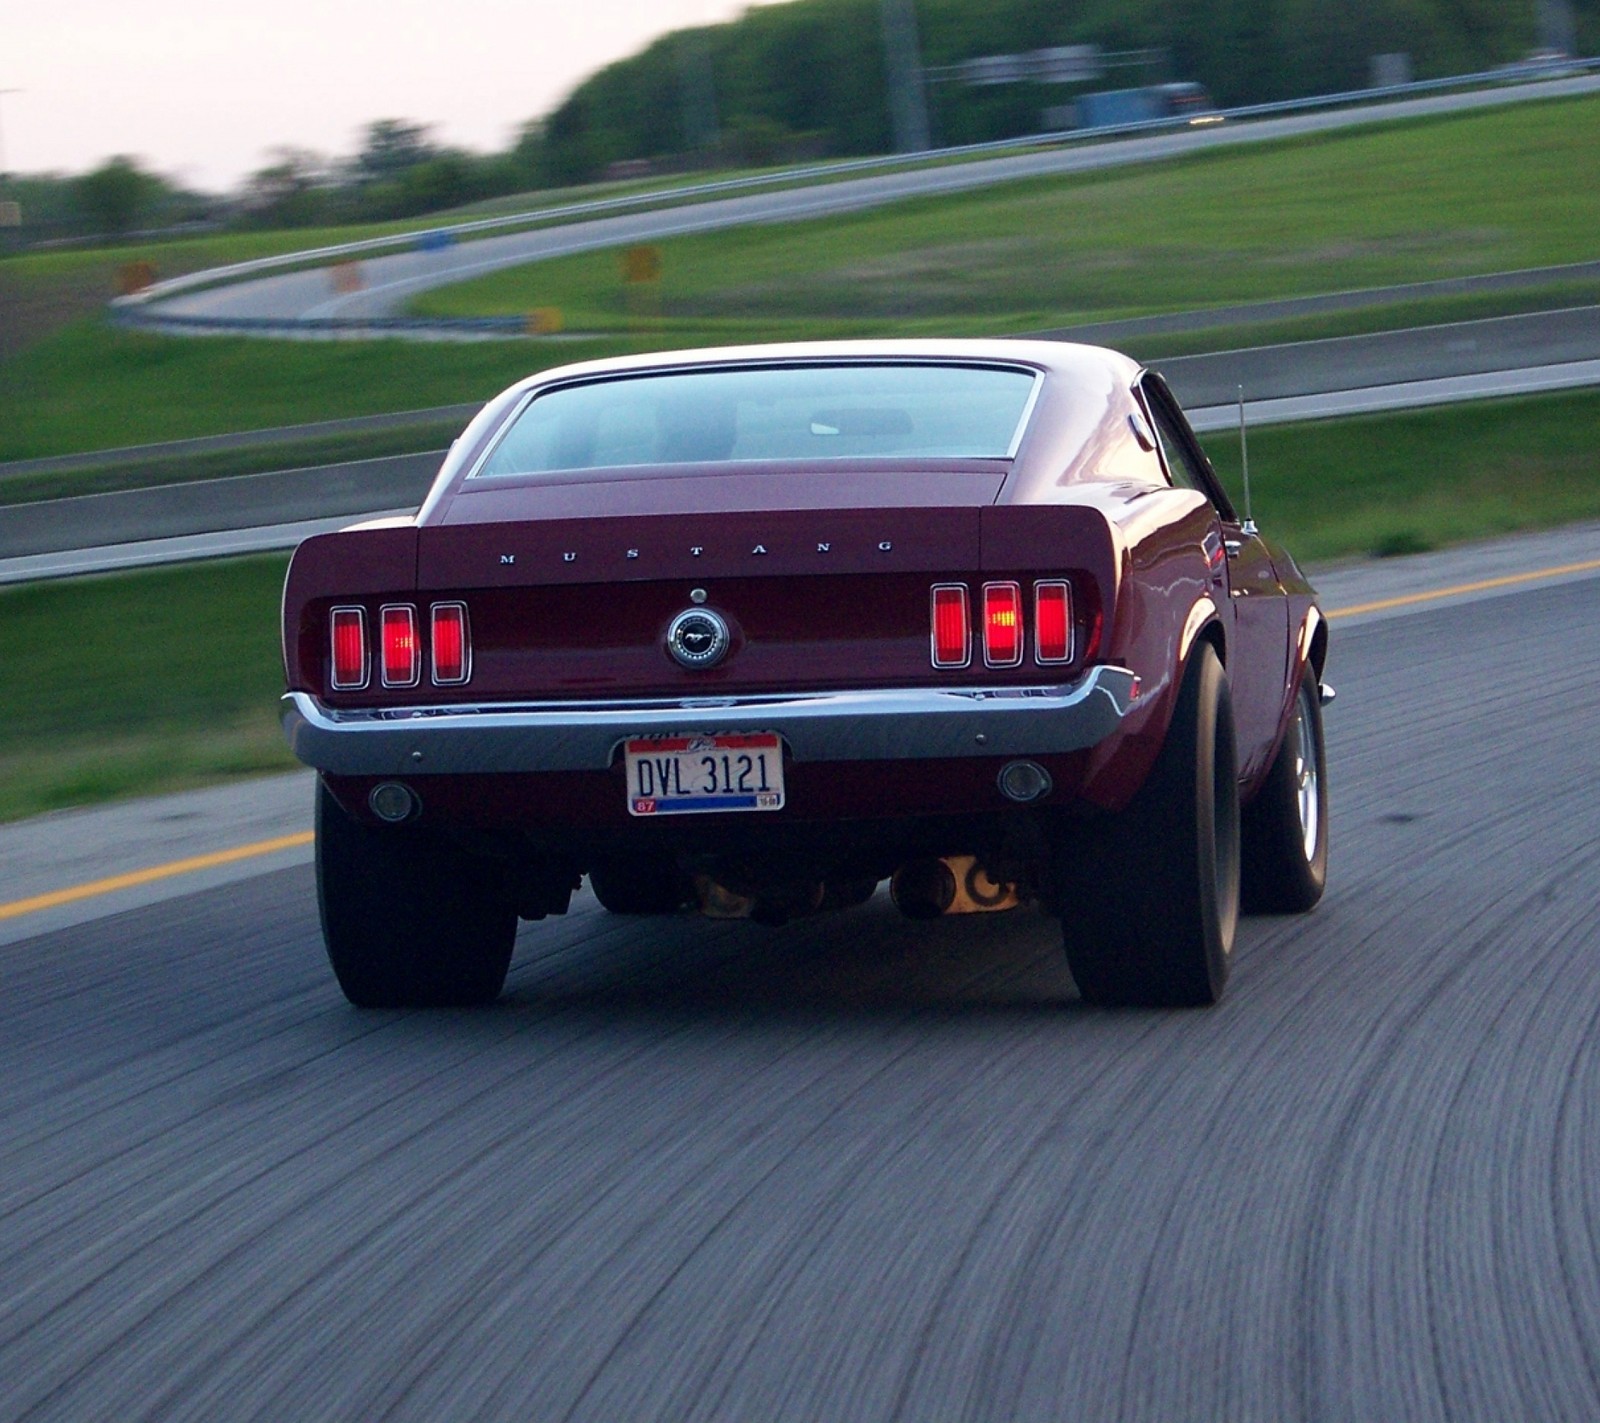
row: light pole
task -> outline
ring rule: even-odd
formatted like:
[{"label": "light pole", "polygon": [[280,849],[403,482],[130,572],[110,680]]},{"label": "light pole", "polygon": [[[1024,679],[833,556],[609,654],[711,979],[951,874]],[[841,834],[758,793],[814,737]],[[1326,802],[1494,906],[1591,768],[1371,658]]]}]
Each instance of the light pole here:
[{"label": "light pole", "polygon": [[931,146],[923,72],[917,29],[914,0],[881,0],[881,21],[885,51],[891,123],[895,152],[924,152]]},{"label": "light pole", "polygon": [[1576,28],[1571,0],[1539,0],[1536,9],[1539,48],[1570,55],[1576,52]]}]

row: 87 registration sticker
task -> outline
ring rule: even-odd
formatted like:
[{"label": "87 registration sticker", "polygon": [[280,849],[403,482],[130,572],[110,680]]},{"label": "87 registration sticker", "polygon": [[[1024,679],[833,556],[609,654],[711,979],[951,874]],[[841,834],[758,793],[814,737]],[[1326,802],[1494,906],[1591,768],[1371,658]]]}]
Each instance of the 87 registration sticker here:
[{"label": "87 registration sticker", "polygon": [[630,739],[623,743],[630,815],[647,816],[712,812],[780,810],[784,806],[784,783],[781,739],[776,733],[765,732]]}]

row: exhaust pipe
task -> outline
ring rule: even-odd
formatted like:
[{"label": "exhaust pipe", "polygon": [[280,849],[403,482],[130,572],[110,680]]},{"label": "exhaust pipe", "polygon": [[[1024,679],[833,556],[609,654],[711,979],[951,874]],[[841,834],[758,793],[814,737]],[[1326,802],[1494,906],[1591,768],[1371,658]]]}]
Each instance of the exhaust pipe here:
[{"label": "exhaust pipe", "polygon": [[1015,884],[995,881],[975,856],[963,855],[940,858],[922,858],[908,862],[897,870],[891,881],[891,894],[897,906],[906,917],[916,920],[929,920],[951,914],[999,912],[1017,907],[1021,901]]},{"label": "exhaust pipe", "polygon": [[915,920],[933,920],[949,912],[956,896],[956,880],[951,867],[945,860],[928,857],[909,861],[896,870],[891,879],[891,895],[895,904],[906,917]]}]

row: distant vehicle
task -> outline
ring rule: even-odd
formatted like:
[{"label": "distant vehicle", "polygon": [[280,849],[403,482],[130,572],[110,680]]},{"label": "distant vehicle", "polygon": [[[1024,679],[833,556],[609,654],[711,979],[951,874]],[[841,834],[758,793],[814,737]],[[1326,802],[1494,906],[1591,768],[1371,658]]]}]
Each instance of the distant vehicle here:
[{"label": "distant vehicle", "polygon": [[1523,81],[1570,77],[1587,72],[1585,65],[1563,50],[1551,48],[1533,49],[1521,60],[1498,67],[1494,72],[1507,81]]},{"label": "distant vehicle", "polygon": [[297,757],[319,770],[315,859],[324,943],[343,992],[364,1007],[486,1002],[501,992],[519,919],[564,912],[583,876],[608,911],[784,920],[863,903],[885,879],[908,917],[1005,910],[1032,899],[1054,915],[1083,997],[1100,1004],[1211,1004],[1223,993],[1239,910],[1309,910],[1324,890],[1328,825],[1321,714],[1328,631],[1313,591],[1290,556],[1237,514],[1165,382],[1126,357],[1090,346],[1020,340],[814,343],[624,357],[544,372],[492,399],[455,444],[418,514],[310,538],[296,552],[285,587],[286,730]]},{"label": "distant vehicle", "polygon": [[1080,96],[1072,107],[1077,128],[1102,128],[1162,120],[1181,119],[1191,122],[1215,121],[1219,117],[1209,92],[1200,84],[1188,80],[1128,89],[1096,92]]}]

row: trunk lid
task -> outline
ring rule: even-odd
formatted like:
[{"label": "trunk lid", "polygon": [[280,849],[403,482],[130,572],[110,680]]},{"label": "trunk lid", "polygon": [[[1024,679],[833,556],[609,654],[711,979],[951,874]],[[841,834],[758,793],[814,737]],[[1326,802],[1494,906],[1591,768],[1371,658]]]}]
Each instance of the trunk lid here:
[{"label": "trunk lid", "polygon": [[[980,509],[901,507],[658,514],[572,519],[510,520],[423,528],[418,543],[418,596],[463,596],[470,606],[474,652],[473,698],[731,694],[918,682],[929,677],[929,587],[940,578],[968,576],[980,564]],[[667,630],[676,616],[700,606],[722,618],[731,637],[728,651],[713,667],[685,668],[668,652]]]}]

